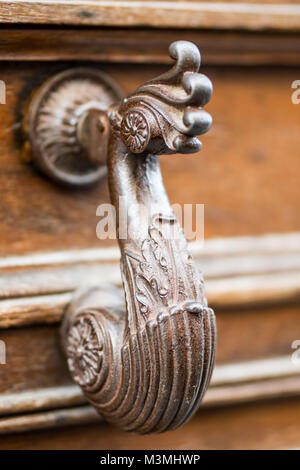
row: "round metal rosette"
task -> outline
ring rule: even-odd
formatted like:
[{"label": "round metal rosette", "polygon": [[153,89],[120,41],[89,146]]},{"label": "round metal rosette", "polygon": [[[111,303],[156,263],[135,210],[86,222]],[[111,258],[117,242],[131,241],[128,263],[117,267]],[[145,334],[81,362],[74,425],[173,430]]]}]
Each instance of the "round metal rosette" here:
[{"label": "round metal rosette", "polygon": [[98,389],[101,385],[107,374],[107,365],[105,359],[105,355],[109,353],[108,339],[105,330],[101,324],[101,321],[97,320],[97,314],[87,311],[76,317],[70,326],[66,340],[66,350],[69,369],[74,381],[88,392]]},{"label": "round metal rosette", "polygon": [[149,125],[145,116],[141,111],[135,110],[129,110],[124,116],[121,125],[121,130],[123,141],[128,148],[132,153],[139,153],[143,152],[146,148],[148,144],[150,137],[150,132]]},{"label": "round metal rosette", "polygon": [[78,130],[84,114],[92,108],[103,112],[123,97],[123,93],[119,87],[111,78],[100,70],[87,68],[75,68],[57,74],[46,81],[42,85],[33,95],[27,109],[23,124],[23,128],[26,140],[25,145],[30,147],[31,158],[40,170],[58,183],[74,187],[90,186],[106,175],[106,149],[104,149],[100,159],[93,161],[79,139]]}]

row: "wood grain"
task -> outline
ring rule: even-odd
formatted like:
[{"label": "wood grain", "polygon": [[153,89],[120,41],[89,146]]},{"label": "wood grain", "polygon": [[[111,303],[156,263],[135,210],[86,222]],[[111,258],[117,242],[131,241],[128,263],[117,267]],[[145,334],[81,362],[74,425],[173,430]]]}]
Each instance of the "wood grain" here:
[{"label": "wood grain", "polygon": [[[299,373],[300,367],[292,363],[290,356],[262,360],[222,365],[215,367],[211,384],[199,411],[200,412],[205,408],[211,408],[249,402],[258,402],[264,400],[289,398],[300,395],[300,382]],[[56,386],[48,388],[42,388],[7,394],[2,394],[0,406],[0,434],[15,433],[39,429],[75,425],[79,425],[83,423],[91,423],[102,420],[101,416],[97,416],[92,406],[84,406],[86,401],[79,387],[72,385]]]},{"label": "wood grain", "polygon": [[175,431],[159,435],[142,436],[126,433],[104,423],[50,430],[7,436],[1,436],[0,449],[93,449],[97,450],[106,449],[116,449],[121,450],[126,449],[204,449],[291,449],[299,447],[300,433],[299,423],[300,415],[300,398],[295,398],[288,400],[282,400],[211,409],[203,409],[196,414],[193,419],[182,428]]},{"label": "wood grain", "polygon": [[187,1],[166,2],[150,1],[145,2],[137,1],[101,1],[87,0],[83,2],[78,0],[50,1],[14,0],[10,1],[2,0],[0,4],[0,21],[4,23],[19,23],[56,24],[118,26],[149,26],[159,28],[187,28],[239,29],[260,30],[300,30],[300,10],[299,5],[292,3],[271,3],[267,2],[262,4],[255,2],[244,3],[236,2],[229,3],[223,2],[209,2]]},{"label": "wood grain", "polygon": [[169,44],[179,39],[192,41],[200,48],[204,63],[208,65],[256,65],[260,64],[293,65],[299,65],[300,59],[300,38],[298,34],[292,33],[285,34],[238,31],[216,31],[186,30],[152,29],[92,28],[82,27],[79,34],[75,28],[50,27],[28,27],[8,28],[3,26],[0,30],[0,59],[4,61],[18,60],[27,61],[89,61],[125,63],[143,63],[170,64],[170,59],[168,53]]},{"label": "wood grain", "polygon": [[[6,25],[0,29],[0,57],[3,62],[0,77],[7,85],[7,105],[0,105],[0,229],[1,233],[0,256],[0,322],[4,328],[59,321],[73,289],[96,278],[120,284],[118,258],[96,262],[78,260],[70,265],[59,257],[52,263],[38,261],[48,252],[62,253],[66,250],[101,250],[111,245],[111,241],[98,241],[95,235],[97,204],[109,200],[105,184],[86,191],[69,191],[53,185],[21,159],[20,119],[24,105],[30,94],[44,79],[56,72],[76,65],[78,61],[90,61],[113,76],[127,92],[165,69],[167,43],[180,37],[203,44],[204,70],[215,83],[215,96],[210,108],[216,125],[204,141],[204,149],[198,157],[162,158],[162,166],[171,202],[205,202],[205,234],[207,238],[279,232],[299,231],[299,108],[291,103],[291,82],[298,78],[299,67],[264,67],[265,64],[299,64],[299,37],[290,31],[299,29],[298,5],[282,5],[274,1],[280,7],[256,5],[255,13],[242,13],[240,4],[212,13],[213,5],[202,12],[196,2],[184,11],[181,1],[168,17],[165,10],[162,17],[144,7],[143,14],[152,30],[123,29],[119,31],[111,28],[116,18],[124,22],[125,14],[115,12],[109,30],[87,29],[84,25],[108,21],[108,16],[77,16],[76,2],[69,2],[62,13],[63,2],[33,2],[30,11],[26,2],[0,2],[0,16],[4,22],[28,22],[29,29]],[[7,344],[7,365],[1,365],[0,392],[8,397],[6,414],[24,412],[28,415],[7,416],[0,425],[5,432],[19,429],[22,435],[1,437],[0,448],[266,448],[299,447],[300,401],[291,397],[299,393],[298,377],[271,378],[261,381],[259,390],[256,380],[218,385],[209,392],[204,409],[182,430],[159,437],[137,438],[103,424],[80,425],[97,419],[93,410],[82,404],[82,397],[75,393],[60,349],[58,325],[1,330],[0,336]],[[201,262],[208,275],[208,293],[218,307],[219,345],[217,365],[226,367],[233,361],[264,360],[275,355],[289,356],[299,328],[299,259],[291,238],[269,252],[240,249],[240,241],[235,239],[232,244],[235,251],[211,251]],[[49,22],[81,24],[83,28],[33,28],[29,23]],[[59,425],[79,427],[60,430],[26,433],[21,431]],[[277,401],[227,407],[233,402],[257,401],[258,398],[282,398]],[[294,15],[264,15],[277,7]],[[246,32],[252,30],[272,29],[290,34]],[[218,27],[222,32],[196,31],[200,24],[205,28]],[[38,263],[25,266],[21,259],[24,254]],[[130,19],[144,25],[142,12]],[[93,3],[99,13],[102,2],[86,2],[88,8]],[[190,30],[184,29],[192,15],[195,20]],[[170,31],[160,28],[172,25],[183,29]],[[233,33],[225,29],[238,27],[246,31]],[[11,261],[17,255],[20,265]],[[73,8],[68,19],[62,17]],[[57,389],[65,390],[60,396]]]},{"label": "wood grain", "polygon": [[[232,311],[217,309],[218,337],[217,365],[224,365],[235,362],[248,361],[271,358],[275,356],[291,356],[293,350],[291,346],[293,341],[299,339],[300,323],[299,306],[278,307],[255,309],[243,309]],[[0,331],[0,339],[5,341],[7,354],[6,365],[0,365],[0,393],[17,393],[39,388],[45,388],[69,385],[72,383],[68,372],[65,358],[61,351],[59,331],[58,325],[45,325],[26,328],[8,329]]]},{"label": "wood grain", "polygon": [[52,409],[58,409],[71,406],[85,404],[86,400],[78,386],[72,384],[60,386],[39,388],[31,389],[19,392],[6,393],[1,395],[0,410],[0,415],[2,416],[13,415],[18,415],[22,413],[33,412]]},{"label": "wood grain", "polygon": [[56,428],[73,425],[90,424],[96,422],[102,421],[94,408],[90,406],[84,406],[82,407],[76,407],[68,409],[61,409],[53,411],[48,411],[31,415],[30,414],[26,415],[0,419],[0,434],[21,433],[27,431],[39,429],[40,430],[54,427]]},{"label": "wood grain", "polygon": [[[221,67],[215,68],[204,67],[203,71],[211,78],[215,86],[214,99],[208,107],[215,121],[211,132],[203,138],[204,146],[202,152],[195,156],[162,157],[161,161],[167,189],[172,203],[205,203],[205,237],[248,235],[269,232],[284,232],[300,230],[298,211],[299,205],[298,182],[300,174],[299,157],[298,107],[291,102],[291,84],[297,75],[297,69],[267,69],[262,67],[244,68]],[[56,185],[37,173],[31,165],[20,160],[21,144],[19,132],[20,118],[27,99],[36,86],[56,71],[68,68],[73,65],[62,62],[58,64],[32,63],[4,63],[1,72],[1,78],[7,84],[7,105],[0,105],[0,169],[0,204],[1,256],[42,251],[103,247],[112,244],[111,240],[97,240],[96,235],[96,208],[101,202],[108,201],[106,182],[94,188],[84,191],[67,190]],[[112,75],[127,92],[164,70],[163,66],[111,64],[101,64],[100,68]],[[289,154],[289,166],[285,163],[284,154]],[[205,178],[198,184],[199,174],[205,174]]]},{"label": "wood grain", "polygon": [[[300,290],[300,270],[288,273],[247,276],[230,279],[206,279],[206,286],[207,296],[211,305],[219,310],[224,309],[234,309],[264,306],[268,307],[285,303],[299,303]],[[0,329],[7,328],[25,326],[37,324],[49,324],[61,321],[64,311],[72,299],[73,292],[68,292],[59,294],[41,295],[32,297],[14,298],[0,301]],[[83,270],[83,281],[79,287],[86,287],[95,286],[95,274],[103,275],[103,269],[91,269],[85,278],[84,274],[88,268]],[[104,281],[112,281],[116,286],[121,287],[120,273],[115,268],[113,271],[107,270],[107,276]],[[47,275],[45,279],[51,279]],[[63,285],[59,287],[63,289]]]},{"label": "wood grain", "polygon": [[[256,237],[240,237],[207,240],[204,244],[200,242],[192,242],[189,246],[199,267],[203,271],[206,281],[206,290],[209,302],[219,310],[227,309],[229,319],[232,309],[246,309],[250,306],[270,306],[287,302],[299,303],[300,291],[300,234],[292,233],[284,235],[267,235]],[[61,320],[64,310],[72,298],[72,292],[78,288],[84,288],[105,283],[113,284],[121,288],[121,281],[119,259],[120,254],[118,248],[73,250],[44,253],[38,253],[0,258],[0,329],[26,325],[55,323]]]},{"label": "wood grain", "polygon": [[18,330],[4,330],[1,334],[1,340],[5,342],[6,346],[6,364],[1,365],[0,393],[16,392],[38,388],[63,385],[72,383],[68,371],[66,362],[61,350],[59,332],[57,327],[53,326],[38,327],[26,328]]}]

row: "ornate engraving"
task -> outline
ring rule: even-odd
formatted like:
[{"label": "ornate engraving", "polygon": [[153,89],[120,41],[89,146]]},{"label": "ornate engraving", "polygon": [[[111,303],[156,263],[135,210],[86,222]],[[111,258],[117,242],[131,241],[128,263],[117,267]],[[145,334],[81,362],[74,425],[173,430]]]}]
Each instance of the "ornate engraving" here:
[{"label": "ornate engraving", "polygon": [[117,86],[103,73],[93,69],[77,68],[59,73],[45,82],[34,94],[29,104],[29,110],[24,119],[23,128],[26,140],[24,145],[30,140],[33,160],[40,170],[59,183],[74,186],[84,186],[93,184],[108,172],[104,163],[106,154],[102,162],[91,159],[89,153],[80,140],[79,135],[79,129],[83,119],[89,108],[98,104],[99,109],[106,110],[115,101],[119,100],[122,95]]},{"label": "ornate engraving", "polygon": [[148,124],[143,114],[139,112],[128,112],[124,117],[122,121],[121,127],[122,137],[127,146],[131,152],[135,153],[139,153],[143,151],[147,145],[150,137]]},{"label": "ornate engraving", "polygon": [[[176,63],[170,71],[146,83],[122,101],[119,110],[120,114],[133,113],[139,112],[149,124],[151,135],[147,146],[142,147],[139,152],[147,151],[149,153],[191,153],[199,151],[202,145],[197,136],[208,131],[212,123],[211,116],[201,108],[210,100],[212,92],[212,83],[205,75],[198,73],[201,61],[199,50],[192,44],[181,40],[172,44],[169,49],[170,56],[176,59]],[[126,138],[123,143],[127,144]]]},{"label": "ornate engraving", "polygon": [[67,352],[69,369],[75,382],[84,388],[89,387],[95,384],[102,365],[103,355],[103,341],[102,334],[96,319],[91,314],[78,317],[70,329],[68,335]]},{"label": "ornate engraving", "polygon": [[[87,293],[81,304],[72,304],[66,315],[63,327],[67,345],[66,349],[74,377],[93,386],[84,389],[87,396],[104,418],[124,429],[140,433],[161,432],[179,427],[196,411],[208,386],[214,365],[216,338],[215,315],[206,302],[203,280],[188,250],[183,231],[173,214],[163,186],[157,154],[188,153],[199,151],[201,144],[195,135],[208,131],[212,118],[201,108],[210,98],[212,86],[209,80],[198,72],[200,61],[199,51],[193,44],[180,41],[170,46],[170,55],[177,60],[171,71],[147,83],[126,98],[109,113],[111,132],[108,160],[110,192],[119,219],[119,195],[122,195],[134,237],[120,238],[121,266],[126,305],[121,308],[114,306],[119,295],[108,296],[104,287],[99,288],[97,300]],[[87,302],[89,307],[102,306],[92,313],[108,339],[102,350],[96,329],[75,328],[78,317],[89,317],[91,309],[83,309]],[[141,227],[142,211],[133,215],[130,207],[140,201],[151,216],[149,227]],[[87,341],[91,342],[92,355],[87,354]],[[77,339],[80,333],[84,338],[82,342]],[[93,369],[85,375],[85,367]],[[93,380],[98,369],[98,380]]]},{"label": "ornate engraving", "polygon": [[171,310],[181,311],[185,310],[200,314],[206,304],[203,280],[195,268],[195,264],[188,250],[183,231],[175,217],[171,216],[155,215],[148,230],[150,236],[141,244],[141,254],[125,251],[124,256],[124,268],[128,273],[128,277],[135,301],[133,304],[134,310],[131,314],[135,319],[136,324],[156,316],[157,312],[167,312]]}]

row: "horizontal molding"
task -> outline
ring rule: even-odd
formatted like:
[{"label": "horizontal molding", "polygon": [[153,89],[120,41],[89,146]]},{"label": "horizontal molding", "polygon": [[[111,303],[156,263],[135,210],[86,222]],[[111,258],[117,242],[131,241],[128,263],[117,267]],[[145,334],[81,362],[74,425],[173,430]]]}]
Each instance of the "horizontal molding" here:
[{"label": "horizontal molding", "polygon": [[[207,296],[210,304],[218,308],[226,308],[280,302],[298,301],[300,297],[300,233],[281,235],[266,235],[258,237],[246,237],[208,240],[203,245],[197,242],[191,243],[190,247],[199,267],[203,271],[206,281]],[[77,250],[0,258],[0,328],[28,325],[36,323],[52,323],[60,321],[63,311],[71,299],[73,290],[103,283],[108,283],[121,287],[121,279],[119,263],[119,251],[117,248],[99,249]]]},{"label": "horizontal molding", "polygon": [[265,275],[239,276],[241,277],[218,279],[208,279],[206,285],[207,297],[212,306],[223,308],[243,306],[247,306],[270,305],[291,302],[299,302],[300,296],[300,271],[287,272],[283,271],[276,273],[270,273]]},{"label": "horizontal molding", "polygon": [[[226,406],[268,399],[275,399],[300,396],[300,365],[293,364],[290,356],[274,358],[236,364],[216,365],[210,387],[201,406],[203,408]],[[68,425],[76,425],[94,422],[101,422],[102,419],[91,406],[86,405],[86,401],[79,387],[75,385],[68,385],[52,388],[47,388],[1,395],[0,404],[0,433],[16,432]]]},{"label": "horizontal molding", "polygon": [[[209,304],[216,308],[230,308],[271,304],[283,302],[299,301],[300,295],[300,272],[273,274],[262,276],[252,276],[214,280],[206,279],[206,291]],[[25,326],[41,323],[56,323],[60,321],[65,310],[72,298],[72,292],[66,293],[4,300],[0,301],[0,328],[5,328]],[[109,275],[104,278],[106,283]]]},{"label": "horizontal molding", "polygon": [[66,0],[62,1],[54,0],[41,0],[37,1],[21,0],[14,0],[8,1],[0,0],[0,22],[5,23],[15,23],[54,24],[131,27],[182,28],[242,29],[251,30],[300,30],[300,8],[298,4],[276,3],[227,2],[169,1],[124,1]]},{"label": "horizontal molding", "polygon": [[231,384],[233,385],[252,382],[263,381],[276,378],[281,379],[288,377],[297,376],[300,378],[300,364],[293,364],[291,355],[287,356],[276,357],[251,361],[246,361],[238,363],[219,365],[215,366],[212,378],[212,385],[218,387]]},{"label": "horizontal molding", "polygon": [[0,302],[0,328],[7,328],[19,326],[26,326],[39,323],[46,324],[59,322],[67,305],[68,305],[72,298],[72,292],[63,294],[49,295],[7,300]]},{"label": "horizontal molding", "polygon": [[203,406],[208,408],[215,407],[236,405],[244,403],[250,403],[265,400],[283,399],[293,397],[300,397],[300,378],[298,372],[298,376],[292,377],[277,378],[270,380],[261,380],[257,382],[244,383],[233,386],[227,385],[229,386],[212,387],[207,393],[204,399],[202,407]]},{"label": "horizontal molding", "polygon": [[84,406],[80,407],[76,407],[67,409],[61,409],[39,413],[0,419],[0,434],[6,434],[29,431],[70,426],[89,424],[103,421],[93,407],[89,406]]},{"label": "horizontal molding", "polygon": [[[203,242],[196,241],[189,244],[189,248],[194,257],[213,257],[252,254],[279,254],[300,253],[300,232],[293,232],[284,234],[266,234],[258,236],[231,237],[207,239]],[[22,255],[1,257],[0,260],[0,269],[9,268],[21,268],[62,264],[75,264],[93,262],[118,261],[120,257],[120,252],[117,246],[116,247],[84,249],[78,250],[70,250],[36,253]]]},{"label": "horizontal molding", "polygon": [[76,250],[68,250],[45,253],[37,253],[22,255],[4,257],[0,258],[0,269],[7,268],[12,268],[41,266],[45,266],[61,264],[77,264],[84,261],[85,263],[99,261],[108,261],[119,260],[120,254],[119,249],[115,247],[111,248],[100,248]]},{"label": "horizontal molding", "polygon": [[252,236],[218,238],[206,239],[203,243],[198,241],[190,243],[190,249],[194,256],[210,257],[235,255],[236,256],[248,254],[277,254],[300,253],[300,232],[290,232],[288,233],[275,233]]},{"label": "horizontal molding", "polygon": [[[169,44],[179,38],[179,30],[162,29],[86,28],[77,29],[57,26],[50,28],[46,26],[33,28],[26,26],[18,26],[13,29],[3,25],[0,29],[0,60],[7,61],[15,60],[24,61],[88,61],[143,64],[170,64],[171,60],[168,54]],[[192,41],[200,48],[205,65],[300,65],[300,36],[296,33],[277,33],[264,32],[191,30],[180,30],[180,39]]]},{"label": "horizontal molding", "polygon": [[85,404],[86,400],[81,390],[77,385],[70,385],[60,386],[48,388],[43,388],[0,395],[0,416],[12,414],[17,414],[44,410],[56,408],[63,408],[78,405]]}]

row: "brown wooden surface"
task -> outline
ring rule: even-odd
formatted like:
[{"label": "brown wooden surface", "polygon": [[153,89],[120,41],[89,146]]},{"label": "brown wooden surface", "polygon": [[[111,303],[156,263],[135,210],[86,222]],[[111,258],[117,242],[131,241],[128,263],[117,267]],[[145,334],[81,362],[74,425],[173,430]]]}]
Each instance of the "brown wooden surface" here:
[{"label": "brown wooden surface", "polygon": [[285,307],[252,309],[246,310],[227,311],[217,310],[218,332],[218,340],[217,363],[232,362],[243,360],[251,360],[261,357],[269,357],[273,355],[288,355],[292,353],[291,345],[294,340],[298,339],[300,328],[300,310],[298,306],[293,307]]},{"label": "brown wooden surface", "polygon": [[[216,311],[248,311],[260,307],[265,309],[284,304],[299,304],[300,292],[300,233],[288,233],[290,234],[265,235],[257,237],[242,237],[207,239],[204,244],[197,242],[190,243],[190,249],[199,267],[203,271],[206,282],[206,292],[210,305],[213,305]],[[91,249],[58,251],[6,257],[0,259],[0,329],[40,324],[56,323],[61,320],[64,310],[72,298],[74,289],[109,283],[121,287],[121,278],[119,261],[120,253],[116,247]]]},{"label": "brown wooden surface", "polygon": [[[300,328],[299,306],[266,309],[227,311],[217,310],[218,334],[217,365],[277,356],[288,356],[292,354],[291,343],[298,338],[297,332]],[[0,393],[11,393],[45,387],[54,387],[71,383],[65,359],[61,351],[58,326],[38,326],[29,328],[1,330],[0,339],[6,342],[7,358],[7,365],[1,365],[0,384]]]},{"label": "brown wooden surface", "polygon": [[[291,361],[291,356],[287,355],[252,361],[246,361],[215,366],[211,384],[202,402],[200,411],[204,408],[212,408],[237,404],[295,397],[300,397],[300,366]],[[32,388],[1,394],[0,409],[0,434],[11,432],[30,431],[40,429],[94,422],[97,416],[99,421],[103,420],[87,402],[80,388],[73,384],[55,385],[48,387]]]},{"label": "brown wooden surface", "polygon": [[291,399],[286,401],[278,401],[266,403],[245,405],[209,410],[201,410],[185,427],[172,432],[159,435],[142,436],[126,433],[104,423],[70,428],[66,428],[0,437],[0,449],[7,449],[162,449],[280,449],[286,449],[299,448],[300,438],[300,399]]},{"label": "brown wooden surface", "polygon": [[6,393],[10,391],[16,391],[29,389],[39,387],[47,387],[54,384],[59,385],[72,382],[69,376],[65,359],[61,351],[58,328],[50,326],[33,328],[2,331],[1,338],[6,344],[6,365],[0,365],[1,369],[1,374],[0,393]]},{"label": "brown wooden surface", "polygon": [[201,50],[203,61],[206,65],[217,64],[230,65],[256,65],[260,64],[299,65],[300,59],[300,38],[298,33],[283,34],[239,31],[227,31],[177,30],[97,28],[92,29],[84,27],[80,29],[80,35],[76,28],[19,26],[18,28],[1,25],[0,30],[0,59],[5,61],[12,60],[20,60],[61,61],[65,60],[84,61],[105,61],[123,63],[170,63],[168,48],[170,43],[179,39],[194,42]]},{"label": "brown wooden surface", "polygon": [[[298,69],[203,67],[203,72],[207,73],[214,82],[214,98],[207,108],[214,117],[214,126],[210,133],[203,137],[204,147],[199,156],[179,156],[161,159],[167,189],[172,203],[205,203],[205,236],[231,236],[277,232],[298,231],[300,226],[298,214],[299,202],[299,107],[291,103],[291,82],[297,78]],[[59,187],[38,174],[29,164],[20,161],[21,144],[18,133],[20,118],[26,99],[42,79],[51,75],[56,71],[69,67],[73,64],[13,63],[3,63],[1,77],[7,84],[7,105],[0,105],[0,168],[0,188],[1,200],[0,205],[1,255],[18,254],[35,251],[48,251],[56,249],[97,247],[108,245],[96,239],[95,228],[98,220],[95,214],[97,205],[108,200],[106,183],[85,191],[67,190]],[[104,64],[99,67],[111,74],[127,92],[134,89],[137,85],[166,69],[162,66],[110,64]],[[199,175],[205,175],[201,180],[199,185]],[[290,156],[287,164],[285,155]]]},{"label": "brown wooden surface", "polygon": [[180,1],[173,2],[169,1],[161,2],[149,0],[145,2],[128,1],[130,2],[117,1],[103,2],[99,0],[76,0],[58,1],[53,0],[40,2],[35,0],[10,1],[2,0],[0,4],[0,21],[6,23],[68,24],[81,25],[131,26],[150,26],[160,28],[166,27],[186,28],[240,29],[261,30],[271,29],[276,30],[300,30],[300,11],[299,6],[293,2],[276,2],[269,1],[262,3],[256,1],[252,2],[200,2],[193,0],[188,2]]},{"label": "brown wooden surface", "polygon": [[[299,107],[291,103],[291,82],[299,78],[299,68],[265,67],[259,64],[299,64],[299,45],[296,33],[280,35],[257,33],[213,32],[153,30],[109,30],[62,28],[59,32],[47,26],[47,31],[31,26],[15,30],[6,25],[0,32],[1,80],[5,80],[7,87],[7,105],[0,105],[0,256],[67,249],[80,249],[109,246],[111,242],[100,242],[95,235],[97,205],[108,198],[106,184],[86,191],[65,190],[54,185],[36,172],[29,164],[20,161],[20,118],[26,99],[41,81],[56,72],[87,61],[111,74],[127,92],[164,70],[166,64],[167,43],[180,38],[194,40],[201,48],[204,60],[203,72],[209,75],[215,85],[214,98],[208,108],[215,120],[212,132],[203,138],[204,147],[199,156],[162,158],[162,168],[171,202],[205,203],[205,237],[213,237],[299,231]],[[99,424],[1,437],[0,448],[79,448],[124,448],[195,448],[294,448],[300,445],[300,400],[287,397],[299,391],[299,383],[288,377],[283,380],[269,380],[256,390],[249,384],[221,389],[224,400],[256,400],[257,396],[286,396],[285,400],[214,409],[203,409],[185,428],[162,436],[138,437],[123,433],[105,424]],[[28,415],[8,416],[1,424],[3,429],[19,429],[90,422],[95,416],[87,407],[61,408],[81,403],[81,398],[68,393],[71,382],[59,345],[58,324],[1,331],[0,336],[7,344],[7,365],[0,365],[0,392],[17,396],[29,390],[49,389],[56,397],[44,403],[41,413],[27,409]],[[219,344],[217,364],[291,355],[291,342],[299,337],[299,304],[224,309],[218,305]],[[36,268],[30,273],[21,266],[4,268],[1,297],[13,303],[0,306],[2,312],[12,307],[14,319],[27,312],[22,302],[29,304],[28,324],[36,313],[40,321],[58,321],[71,294],[61,286],[60,298],[49,297],[43,308],[38,295],[38,284],[42,293],[48,292],[49,273],[40,266],[41,279]],[[265,14],[274,6],[259,6],[254,14],[231,13],[227,6],[222,13],[195,14],[195,1],[190,9],[159,17],[144,8],[131,18],[136,24],[144,24],[143,17],[153,26],[173,25],[181,29],[193,15],[195,26],[229,28],[294,30],[300,26],[297,14],[279,17]],[[9,2],[0,2],[0,20],[7,22],[48,22],[81,24],[105,22],[111,26],[118,17],[78,14],[77,5],[71,5],[73,13],[65,20],[60,9],[63,5],[51,5],[41,8],[36,1],[32,10],[16,1],[7,16]],[[269,272],[269,294],[275,296],[276,283],[297,277],[291,266],[288,274]],[[65,284],[81,283],[74,270],[71,277],[67,272]],[[66,386],[65,394],[58,396],[55,387]],[[58,282],[53,280],[50,289],[54,297]],[[234,67],[227,64],[256,64],[252,67]],[[215,404],[220,398],[212,395],[207,398]],[[124,22],[126,15],[121,8],[119,19]],[[255,269],[250,276],[256,276],[256,286],[260,282]],[[10,312],[3,321],[12,322]],[[56,405],[59,409],[46,411]],[[246,296],[255,295],[248,290]],[[57,275],[54,267],[52,278]],[[275,1],[267,3],[291,3]]]},{"label": "brown wooden surface", "polygon": [[[206,290],[210,304],[218,311],[226,309],[228,311],[261,307],[268,308],[287,303],[299,303],[300,287],[300,271],[284,272],[266,275],[244,276],[233,278],[210,279],[206,277]],[[65,309],[73,297],[73,291],[54,294],[36,295],[31,297],[11,298],[0,301],[0,328],[2,329],[40,324],[50,324],[59,322],[62,318]],[[110,266],[91,266],[84,267],[81,272],[81,277],[71,276],[69,280],[62,279],[62,284],[58,287],[60,293],[65,286],[72,287],[88,287],[103,283],[112,283],[121,288],[120,272],[116,265],[112,271]],[[55,274],[55,270],[47,273],[43,280],[51,282],[52,275]],[[67,274],[62,270],[56,270],[57,276]],[[55,289],[58,285],[54,283],[47,290]],[[35,288],[39,289],[42,285],[36,284]],[[32,281],[36,280],[36,276],[32,276]],[[25,282],[28,281],[28,277],[24,276]],[[75,266],[74,271],[80,272]],[[19,276],[18,283],[23,279]],[[47,288],[44,283],[43,288]]]}]

